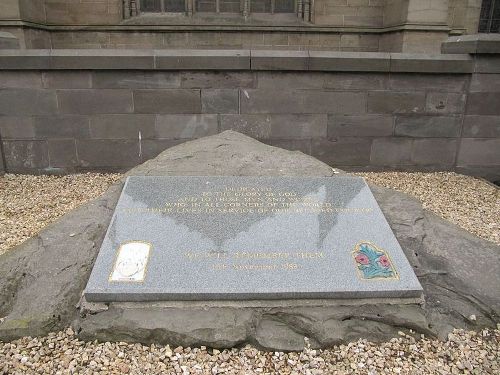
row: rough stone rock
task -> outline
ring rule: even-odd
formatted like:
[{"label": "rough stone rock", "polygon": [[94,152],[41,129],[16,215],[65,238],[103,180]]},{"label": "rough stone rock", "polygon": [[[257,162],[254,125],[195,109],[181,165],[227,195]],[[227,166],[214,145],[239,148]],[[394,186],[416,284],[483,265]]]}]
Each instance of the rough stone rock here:
[{"label": "rough stone rock", "polygon": [[[89,304],[84,301],[77,307],[121,189],[121,183],[111,187],[105,195],[75,210],[45,229],[37,236],[0,257],[0,317],[6,317],[0,325],[0,340],[7,340],[26,335],[40,335],[72,325],[81,338],[89,339],[167,343],[186,346],[205,345],[213,347],[228,347],[250,343],[262,348],[286,350],[301,349],[306,335],[314,348],[363,337],[375,341],[386,340],[404,329],[444,338],[453,327],[470,329],[494,325],[499,322],[500,302],[500,276],[499,247],[470,234],[424,210],[418,201],[404,194],[387,189],[371,187],[380,205],[424,288],[426,302],[417,304],[406,301],[363,300],[353,301],[314,300],[282,301],[233,301]],[[246,175],[331,176],[335,172],[329,166],[309,156],[268,146],[238,133],[228,131],[218,135],[182,144],[165,151],[157,157],[129,171],[128,175]]]}]

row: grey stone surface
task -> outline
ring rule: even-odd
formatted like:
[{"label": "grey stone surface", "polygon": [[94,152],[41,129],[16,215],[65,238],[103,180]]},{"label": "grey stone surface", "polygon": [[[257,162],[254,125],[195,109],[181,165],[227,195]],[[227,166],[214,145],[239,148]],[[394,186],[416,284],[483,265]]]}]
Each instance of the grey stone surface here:
[{"label": "grey stone surface", "polygon": [[250,69],[250,50],[179,50],[155,50],[155,66],[157,69],[174,70],[218,70],[222,69],[227,70],[245,70]]},{"label": "grey stone surface", "polygon": [[455,161],[455,157],[457,153],[458,141],[454,139],[428,138],[430,139],[418,139],[413,141],[411,153],[411,158],[412,162],[418,165],[441,166],[447,168],[453,165]]},{"label": "grey stone surface", "polygon": [[[358,177],[336,176],[331,178],[241,177],[143,177],[130,176],[126,182],[84,294],[89,302],[132,301],[327,298],[421,297],[421,287],[364,180]],[[130,282],[129,278],[114,280],[114,275],[121,270],[128,273],[118,249],[133,241],[148,242],[150,254],[139,262],[148,261],[133,274],[145,273],[140,282]],[[378,258],[384,255],[388,265],[380,265]],[[363,263],[356,263],[354,256],[364,256]],[[366,255],[360,247],[361,243],[367,246]],[[367,267],[365,272],[357,267]]]},{"label": "grey stone surface", "polygon": [[76,167],[78,164],[78,158],[76,152],[76,144],[75,140],[71,139],[61,139],[59,140],[49,140],[48,144],[49,166],[55,168],[59,168]]},{"label": "grey stone surface", "polygon": [[372,139],[369,138],[345,137],[344,138],[318,139],[313,139],[311,147],[311,155],[330,165],[359,166],[368,165],[370,162],[370,152],[372,144]]},{"label": "grey stone surface", "polygon": [[255,88],[256,84],[256,73],[248,72],[203,72],[190,71],[186,72],[181,72],[181,88],[211,88],[213,89],[218,88]]},{"label": "grey stone surface", "polygon": [[490,116],[472,115],[464,116],[464,123],[463,136],[473,138],[473,137],[488,138],[490,137],[495,138],[500,138],[500,116]]},{"label": "grey stone surface", "polygon": [[134,166],[138,164],[142,161],[139,140],[94,139],[78,139],[76,142],[77,153],[81,167],[97,169],[118,170],[124,170],[125,168]]},{"label": "grey stone surface", "polygon": [[174,89],[170,90],[134,90],[134,111],[137,113],[165,114],[164,113],[180,114],[187,113],[191,114],[196,113],[201,113],[201,105],[200,90],[190,89]]},{"label": "grey stone surface", "polygon": [[19,49],[19,46],[20,47],[18,38],[13,35],[13,34],[6,32],[0,32],[0,49]]},{"label": "grey stone surface", "polygon": [[471,73],[474,69],[474,60],[468,55],[431,55],[421,54],[399,53],[391,53],[390,62],[390,72],[410,72],[433,73]]},{"label": "grey stone surface", "polygon": [[[388,304],[384,302],[363,301],[356,305],[346,302],[333,308],[322,301],[304,301],[299,305],[284,300],[281,305],[269,305],[269,301],[251,306],[228,302],[224,305],[205,302],[183,302],[169,307],[156,304],[113,304],[92,307],[92,311],[76,308],[110,219],[121,189],[119,184],[110,189],[104,196],[81,206],[44,230],[37,236],[0,257],[0,316],[6,317],[0,325],[1,340],[9,340],[25,335],[37,336],[65,327],[72,322],[74,330],[84,339],[140,341],[146,343],[168,343],[172,345],[225,347],[247,343],[271,349],[301,349],[304,335],[310,337],[314,346],[327,346],[361,337],[373,340],[384,340],[398,335],[398,331],[411,329],[419,333],[444,338],[453,327],[476,329],[485,326],[494,326],[499,322],[500,306],[498,247],[474,236],[424,210],[418,201],[406,195],[387,189],[371,187],[375,197],[424,288],[425,305]],[[234,132],[226,132],[219,135],[183,144],[166,151],[159,157],[129,171],[135,175],[255,175],[332,176],[330,167],[306,155],[269,147]],[[473,314],[477,316],[475,321],[467,319]]]},{"label": "grey stone surface", "polygon": [[37,116],[33,118],[35,135],[36,139],[50,139],[73,138],[78,138],[83,139],[89,137],[89,120],[87,116],[75,115],[59,115],[57,116]]},{"label": "grey stone surface", "polygon": [[500,115],[500,106],[497,104],[500,103],[500,92],[471,92],[468,96],[467,104],[466,109],[466,114],[475,115]]},{"label": "grey stone surface", "polygon": [[366,71],[375,72],[389,72],[391,63],[390,54],[386,53],[366,52],[344,52],[322,51],[309,51],[309,70],[330,71],[358,71],[362,72]]},{"label": "grey stone surface", "polygon": [[94,71],[92,75],[92,84],[94,88],[120,88],[143,89],[153,89],[176,88],[180,88],[180,74],[177,72],[165,72],[143,71],[122,71],[116,70],[114,71]]},{"label": "grey stone surface", "polygon": [[30,115],[44,115],[56,113],[58,106],[55,92],[45,90],[33,89],[4,89],[0,91],[0,115],[13,115],[17,114]]},{"label": "grey stone surface", "polygon": [[251,70],[290,70],[292,71],[309,70],[309,51],[290,51],[268,50],[251,50]]},{"label": "grey stone surface", "polygon": [[47,71],[42,73],[42,79],[44,88],[54,88],[83,89],[87,89],[92,87],[92,80],[90,72],[74,71]]},{"label": "grey stone surface", "polygon": [[314,114],[308,115],[270,114],[245,114],[233,115],[221,115],[220,120],[221,125],[221,130],[234,130],[246,134],[255,138],[268,140],[279,139],[284,139],[321,138],[326,136],[327,124],[327,116]]},{"label": "grey stone surface", "polygon": [[328,137],[350,136],[353,137],[357,136],[361,137],[368,136],[392,136],[394,129],[394,120],[392,116],[386,115],[354,115],[350,116],[334,115],[328,115]]},{"label": "grey stone surface", "polygon": [[239,111],[239,91],[236,89],[201,89],[201,98],[202,112],[205,113],[225,113],[223,114],[238,113]]},{"label": "grey stone surface", "polygon": [[366,103],[366,94],[362,92],[339,92],[323,90],[290,90],[286,96],[282,95],[282,90],[251,89],[240,91],[240,112],[245,114],[248,113],[266,113],[289,114],[324,113],[351,114],[365,113]]},{"label": "grey stone surface", "polygon": [[3,154],[9,172],[15,173],[24,169],[31,168],[34,170],[39,170],[48,167],[48,156],[47,141],[41,141],[15,140],[9,141],[3,141]]},{"label": "grey stone surface", "polygon": [[202,137],[216,134],[218,130],[218,120],[217,115],[213,114],[181,115],[160,115],[156,116],[155,129],[156,136],[161,139],[189,139]]},{"label": "grey stone surface", "polygon": [[134,108],[132,94],[131,90],[119,89],[102,89],[80,90],[57,90],[58,106],[59,112],[66,114],[81,114],[132,113]]},{"label": "grey stone surface", "polygon": [[464,166],[470,165],[500,166],[500,139],[496,138],[492,139],[488,138],[483,139],[479,138],[462,138],[457,160],[457,165]]},{"label": "grey stone surface", "polygon": [[145,50],[135,49],[89,49],[54,49],[50,51],[50,68],[53,69],[150,69],[154,68],[154,56],[152,52]]},{"label": "grey stone surface", "polygon": [[373,140],[370,158],[370,164],[381,166],[390,166],[410,164],[412,143],[411,139],[405,138],[381,138]]},{"label": "grey stone surface", "polygon": [[102,115],[95,115],[90,117],[90,137],[98,139],[131,139],[138,140],[140,131],[141,139],[150,139],[156,136],[155,127],[156,116],[151,114],[104,114]]},{"label": "grey stone surface", "polygon": [[426,99],[426,112],[436,114],[459,114],[464,112],[465,105],[466,99],[466,95],[462,93],[452,93],[432,92],[428,92]]},{"label": "grey stone surface", "polygon": [[496,74],[500,73],[500,56],[496,55],[475,55],[474,58],[475,65],[474,66],[474,72],[477,73]]},{"label": "grey stone surface", "polygon": [[424,112],[426,96],[424,92],[401,92],[379,91],[373,91],[368,93],[368,97],[367,108],[369,113],[378,113],[382,114],[387,113],[419,113]]},{"label": "grey stone surface", "polygon": [[462,120],[462,116],[423,116],[401,115],[397,115],[395,121],[395,135],[398,136],[425,137],[459,137],[461,132]]},{"label": "grey stone surface", "polygon": [[30,70],[35,69],[50,69],[50,50],[0,50],[0,69],[13,70],[26,69]]},{"label": "grey stone surface", "polygon": [[500,53],[500,36],[495,33],[482,33],[480,34],[464,35],[451,37],[442,43],[441,49],[442,53],[453,54],[496,54]]}]

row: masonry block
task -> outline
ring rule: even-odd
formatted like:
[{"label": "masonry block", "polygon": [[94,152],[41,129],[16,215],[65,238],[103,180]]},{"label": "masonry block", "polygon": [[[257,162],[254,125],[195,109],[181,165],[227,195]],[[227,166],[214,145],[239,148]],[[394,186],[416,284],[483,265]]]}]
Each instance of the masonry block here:
[{"label": "masonry block", "polygon": [[87,116],[75,115],[57,115],[55,116],[40,116],[34,117],[34,121],[35,137],[38,139],[45,139],[76,138],[83,139],[89,137],[89,120]]},{"label": "masonry block", "polygon": [[0,89],[0,115],[34,115],[53,114],[57,112],[57,103],[55,91],[34,89]]},{"label": "masonry block", "polygon": [[167,90],[134,90],[134,98],[135,112],[138,113],[166,114],[170,113],[175,114],[192,114],[201,113],[201,95],[200,90],[190,89],[169,89]]},{"label": "masonry block", "polygon": [[0,69],[12,70],[25,69],[31,69],[35,70],[42,69],[50,69],[50,50],[46,49],[42,50],[27,50],[23,49],[17,50],[0,50]]},{"label": "masonry block", "polygon": [[86,168],[123,168],[135,166],[141,162],[139,140],[106,140],[86,139],[84,140],[76,140],[77,153],[79,161],[79,166]]},{"label": "masonry block", "polygon": [[391,115],[328,115],[328,137],[360,137],[383,136],[390,136],[393,134],[394,120]]},{"label": "masonry block", "polygon": [[235,130],[259,139],[273,139],[290,140],[295,139],[322,138],[326,137],[327,116],[319,114],[315,115],[297,115],[275,114],[256,114],[251,115],[221,115],[220,121],[221,125],[221,131],[228,130]]},{"label": "masonry block", "polygon": [[0,49],[19,49],[20,45],[19,44],[19,39],[12,34],[7,32],[0,32]]},{"label": "masonry block", "polygon": [[91,73],[83,71],[47,71],[42,73],[43,85],[45,88],[68,89],[86,89],[91,88]]},{"label": "masonry block", "polygon": [[291,90],[284,96],[282,91],[257,89],[255,90],[241,90],[240,97],[240,105],[241,113],[290,113],[294,114],[323,113],[354,114],[366,112],[366,94],[358,92],[341,92],[318,90]]},{"label": "masonry block", "polygon": [[309,66],[309,53],[306,51],[297,51],[275,50],[251,50],[251,69],[254,70],[308,70]]},{"label": "masonry block", "polygon": [[390,53],[390,72],[407,72],[430,73],[443,73],[447,74],[452,73],[471,73],[473,70],[474,63],[472,59],[469,55],[443,55],[416,53]]},{"label": "masonry block", "polygon": [[5,160],[5,169],[10,172],[26,172],[40,170],[48,167],[48,150],[46,141],[7,140],[8,141],[3,141],[3,149]]},{"label": "masonry block", "polygon": [[250,69],[250,52],[247,50],[182,50],[159,50],[155,51],[155,65],[157,69],[172,70],[245,70]]},{"label": "masonry block", "polygon": [[475,115],[500,115],[500,92],[471,92],[468,96],[467,104],[466,109],[466,114]]},{"label": "masonry block", "polygon": [[454,113],[463,113],[465,109],[466,95],[461,93],[454,93],[432,92],[428,92],[426,99],[426,112],[431,113],[453,114]]},{"label": "masonry block", "polygon": [[328,73],[312,72],[305,73],[295,72],[285,72],[287,71],[279,72],[262,71],[257,73],[257,87],[260,89],[281,89],[285,90],[296,89],[322,89],[329,75]]},{"label": "masonry block", "polygon": [[474,74],[471,76],[470,89],[468,89],[472,92],[500,92],[500,74]]},{"label": "masonry block", "polygon": [[421,92],[412,92],[414,93],[406,92],[407,93],[399,92],[375,91],[368,93],[368,99],[367,108],[369,113],[378,113],[382,114],[387,113],[420,113],[424,111],[426,99],[425,93]]},{"label": "masonry block", "polygon": [[474,72],[479,73],[487,73],[491,74],[496,73],[496,74],[500,73],[500,56],[496,55],[474,55],[475,63]]},{"label": "masonry block", "polygon": [[158,115],[156,119],[156,123],[155,127],[156,131],[156,137],[162,139],[192,139],[217,134],[218,130],[218,119],[216,114],[198,114],[196,115]]},{"label": "masonry block", "polygon": [[157,89],[180,88],[180,74],[177,72],[165,72],[143,71],[101,71],[92,72],[92,83],[94,88],[108,88],[113,89],[117,88],[144,89]]},{"label": "masonry block", "polygon": [[469,75],[465,74],[436,74],[402,73],[395,73],[390,75],[389,82],[389,89],[395,91],[408,91],[408,87],[418,91],[448,92],[463,93],[466,89]]},{"label": "masonry block", "polygon": [[395,136],[418,137],[460,137],[462,118],[461,116],[428,116],[401,115],[396,116],[395,125]]},{"label": "masonry block", "polygon": [[76,141],[73,139],[65,139],[55,140],[48,140],[49,167],[58,168],[73,168],[78,166],[78,159],[76,151]]},{"label": "masonry block", "polygon": [[437,139],[418,139],[413,141],[413,145],[411,153],[411,158],[412,164],[434,166],[440,166],[450,168],[454,165],[458,144],[458,140],[452,139]]},{"label": "masonry block", "polygon": [[478,138],[500,138],[500,116],[490,116],[472,115],[468,115],[464,117],[463,133],[463,137]]},{"label": "masonry block", "polygon": [[457,166],[500,166],[500,138],[489,138],[484,139],[478,138],[462,138],[460,146],[457,161]]},{"label": "masonry block", "polygon": [[312,139],[311,155],[332,166],[363,166],[368,164],[370,160],[370,152],[372,139],[368,138],[342,138],[329,140],[323,139]]},{"label": "masonry block", "polygon": [[0,88],[42,89],[42,77],[40,72],[34,71],[13,71],[5,70],[0,72]]},{"label": "masonry block", "polygon": [[344,90],[384,90],[388,88],[389,74],[383,73],[355,73],[341,72],[339,73],[331,73],[324,76],[323,87],[327,89]]},{"label": "masonry block", "polygon": [[384,167],[406,165],[411,164],[411,158],[412,140],[407,138],[379,138],[373,140],[370,159],[370,165]]},{"label": "masonry block", "polygon": [[151,114],[144,115],[140,114],[106,114],[102,115],[95,115],[90,117],[90,137],[98,139],[129,139],[138,140],[140,134],[142,139],[149,139],[155,137],[155,122],[156,116]]},{"label": "masonry block", "polygon": [[239,91],[236,89],[201,89],[201,97],[202,113],[239,113]]},{"label": "masonry block", "polygon": [[390,55],[386,53],[370,52],[346,52],[324,51],[309,51],[309,70],[330,71],[368,71],[375,72],[379,71],[384,72],[388,72],[390,68]]},{"label": "masonry block", "polygon": [[182,88],[208,88],[212,89],[233,88],[256,88],[256,73],[250,72],[227,72],[223,71],[205,72],[188,72],[180,72],[180,78],[181,82],[180,84]]},{"label": "masonry block", "polygon": [[14,140],[35,139],[35,133],[33,117],[29,116],[0,116],[0,135],[1,139],[6,140]]},{"label": "masonry block", "polygon": [[112,89],[91,89],[89,90],[57,90],[57,94],[59,105],[59,109],[61,113],[70,114],[89,114],[112,113],[131,113],[134,107],[132,97],[132,93],[130,90]]},{"label": "masonry block", "polygon": [[150,69],[154,68],[154,56],[152,52],[144,49],[117,49],[115,50],[109,49],[52,49],[50,53],[50,65],[51,69],[130,69]]}]

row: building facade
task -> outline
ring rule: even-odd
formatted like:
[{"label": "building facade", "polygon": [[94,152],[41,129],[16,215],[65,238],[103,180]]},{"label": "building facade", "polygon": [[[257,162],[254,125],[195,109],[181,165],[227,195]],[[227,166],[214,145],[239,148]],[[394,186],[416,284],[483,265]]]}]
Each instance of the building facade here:
[{"label": "building facade", "polygon": [[213,48],[306,49],[344,51],[438,53],[442,42],[451,35],[476,34],[478,30],[498,32],[500,13],[500,1],[495,0],[240,0],[1,0],[0,5],[0,30],[12,33],[19,39],[21,48],[31,49],[102,48]]}]

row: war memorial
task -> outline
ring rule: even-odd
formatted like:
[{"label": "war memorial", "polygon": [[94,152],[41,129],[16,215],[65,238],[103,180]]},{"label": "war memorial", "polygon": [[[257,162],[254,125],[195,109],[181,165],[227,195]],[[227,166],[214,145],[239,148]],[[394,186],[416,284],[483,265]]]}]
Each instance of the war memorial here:
[{"label": "war memorial", "polygon": [[[354,342],[388,342],[396,338],[449,340],[455,329],[479,333],[498,329],[500,309],[500,249],[497,242],[479,237],[432,212],[419,200],[393,189],[380,187],[353,173],[371,171],[446,172],[473,176],[497,191],[500,178],[500,7],[496,1],[410,0],[323,1],[251,0],[237,1],[98,0],[86,2],[4,0],[0,6],[0,176],[0,184],[17,175],[65,176],[83,173],[122,173],[104,194],[75,207],[0,255],[0,358],[4,358],[6,372],[30,362],[29,356],[9,352],[27,337],[46,337],[65,330],[83,343],[180,347],[177,354],[208,350],[211,354],[251,347],[275,353],[308,353]],[[19,213],[0,207],[0,223],[7,228]],[[484,368],[494,369],[498,362],[486,356]]]}]

